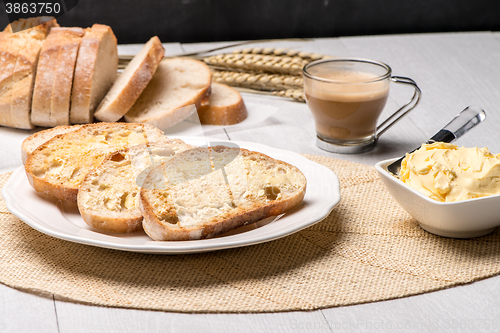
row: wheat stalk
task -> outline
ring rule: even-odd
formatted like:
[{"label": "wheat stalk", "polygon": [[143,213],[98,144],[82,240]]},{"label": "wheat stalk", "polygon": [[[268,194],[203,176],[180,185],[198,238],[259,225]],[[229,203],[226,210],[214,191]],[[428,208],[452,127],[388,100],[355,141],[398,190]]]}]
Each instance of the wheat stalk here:
[{"label": "wheat stalk", "polygon": [[250,90],[246,91],[254,93],[260,92],[277,96],[288,98],[298,102],[305,102],[302,89],[303,81],[302,77],[298,76],[260,73],[246,73],[230,71],[224,71],[212,70],[212,77],[214,82],[223,83],[231,86]]},{"label": "wheat stalk", "polygon": [[268,48],[268,49],[255,48],[251,49],[238,50],[231,53],[220,54],[208,57],[202,58],[205,63],[214,67],[240,71],[248,71],[294,75],[301,75],[303,67],[310,62],[316,60],[325,58],[326,56],[289,50]]},{"label": "wheat stalk", "polygon": [[303,87],[302,68],[312,61],[331,57],[324,55],[311,53],[301,52],[294,50],[275,48],[248,48],[246,49],[236,50],[231,53],[225,53],[207,57],[201,59],[211,68],[214,82],[224,83],[231,86],[269,92],[274,95],[282,97],[290,98],[296,101],[305,102],[303,91]]},{"label": "wheat stalk", "polygon": [[255,89],[272,91],[276,90],[299,89],[302,87],[303,83],[302,77],[298,76],[278,74],[254,73],[247,73],[231,71],[223,71],[213,70],[212,73],[214,82],[222,83],[233,86],[245,87]]},{"label": "wheat stalk", "polygon": [[305,102],[305,99],[304,94],[302,89],[289,89],[287,90],[276,91],[272,92],[272,94],[277,96],[290,98],[296,101],[301,102]]},{"label": "wheat stalk", "polygon": [[330,56],[320,54],[303,52],[298,51],[285,48],[245,48],[247,49],[234,50],[233,53],[236,54],[250,54],[273,55],[278,56],[299,57],[311,61],[322,59],[329,58]]}]

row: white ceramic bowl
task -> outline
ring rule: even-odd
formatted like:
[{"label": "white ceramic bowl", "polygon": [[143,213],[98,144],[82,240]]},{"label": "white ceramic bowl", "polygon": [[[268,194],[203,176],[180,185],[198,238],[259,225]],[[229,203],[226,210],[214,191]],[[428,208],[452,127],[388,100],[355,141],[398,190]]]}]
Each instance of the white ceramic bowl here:
[{"label": "white ceramic bowl", "polygon": [[458,238],[469,238],[483,236],[493,231],[495,227],[500,226],[500,195],[489,196],[462,201],[452,202],[440,202],[429,198],[404,183],[387,171],[387,166],[399,158],[385,160],[380,162],[375,165],[381,179],[395,200],[414,218],[418,221],[421,227],[429,232],[440,236]]}]

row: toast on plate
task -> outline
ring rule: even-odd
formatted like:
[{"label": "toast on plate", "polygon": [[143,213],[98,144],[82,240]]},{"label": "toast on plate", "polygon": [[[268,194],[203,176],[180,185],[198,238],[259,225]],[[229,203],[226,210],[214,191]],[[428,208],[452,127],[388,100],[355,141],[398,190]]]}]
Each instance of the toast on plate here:
[{"label": "toast on plate", "polygon": [[78,129],[64,134],[57,135],[37,148],[28,156],[25,166],[26,173],[31,186],[37,191],[61,200],[72,202],[76,202],[78,189],[86,174],[93,168],[100,164],[109,153],[119,150],[131,145],[144,144],[150,142],[159,141],[164,138],[163,132],[152,126],[145,124],[111,123],[96,123],[82,126]]},{"label": "toast on plate", "polygon": [[119,233],[125,233],[137,231],[142,229],[142,215],[138,207],[139,193],[145,173],[153,165],[171,157],[184,150],[194,148],[179,139],[172,139],[166,138],[161,141],[133,146],[124,149],[110,154],[103,162],[88,173],[79,188],[77,199],[78,206],[81,216],[88,225],[100,231]]},{"label": "toast on plate", "polygon": [[83,125],[76,125],[68,126],[62,125],[58,126],[37,132],[31,135],[24,140],[21,146],[22,163],[25,164],[28,157],[34,150],[44,143],[56,136],[62,134],[73,131],[81,127]]},{"label": "toast on plate", "polygon": [[148,235],[155,240],[187,240],[209,238],[246,224],[252,223],[268,217],[281,214],[297,206],[302,202],[306,188],[306,178],[298,168],[260,153],[237,148],[218,146],[209,148],[196,148],[182,152],[152,169],[147,176],[140,193],[139,207],[143,215],[143,228]]}]

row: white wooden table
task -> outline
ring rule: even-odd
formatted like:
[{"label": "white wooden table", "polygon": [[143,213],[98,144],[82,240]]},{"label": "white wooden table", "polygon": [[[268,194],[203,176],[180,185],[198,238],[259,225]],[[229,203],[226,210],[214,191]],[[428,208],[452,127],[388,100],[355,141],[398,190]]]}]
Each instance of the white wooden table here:
[{"label": "white wooden table", "polygon": [[[255,128],[222,131],[212,136],[233,140],[253,141],[296,152],[329,156],[371,165],[380,160],[401,155],[428,139],[468,104],[482,106],[488,115],[486,121],[456,142],[463,146],[487,146],[494,154],[500,151],[500,33],[481,32],[476,33],[402,35],[320,39],[300,42],[280,41],[265,46],[283,47],[324,54],[369,58],[386,62],[392,67],[394,75],[408,76],[414,79],[423,91],[423,97],[418,107],[381,137],[377,148],[369,153],[357,155],[341,155],[324,152],[315,146],[313,121],[305,104],[291,102],[275,97],[244,94],[245,102],[277,107],[277,113]],[[39,296],[0,285],[0,332],[273,332],[361,332],[366,331],[451,332],[487,332],[500,330],[500,275],[467,285],[401,299],[314,311],[261,314],[186,314],[89,306],[58,300],[52,295]],[[11,170],[21,165],[20,146],[23,139],[33,132],[0,128],[0,172]],[[407,101],[412,90],[394,86],[383,117]],[[204,49],[225,43],[206,44],[166,44],[167,55]],[[138,48],[133,46],[120,46],[120,53],[127,55]]]}]

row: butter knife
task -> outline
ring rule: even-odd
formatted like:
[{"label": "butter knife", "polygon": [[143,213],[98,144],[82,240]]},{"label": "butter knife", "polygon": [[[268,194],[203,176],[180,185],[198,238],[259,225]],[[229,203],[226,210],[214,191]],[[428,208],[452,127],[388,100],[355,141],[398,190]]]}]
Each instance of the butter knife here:
[{"label": "butter knife", "polygon": [[[471,105],[467,107],[456,116],[445,126],[425,143],[430,144],[436,142],[445,142],[450,143],[457,139],[481,122],[486,118],[486,112],[480,107]],[[401,164],[405,156],[404,156],[387,166],[387,170],[397,177],[399,175]],[[417,147],[409,153],[411,153],[421,147]]]}]

